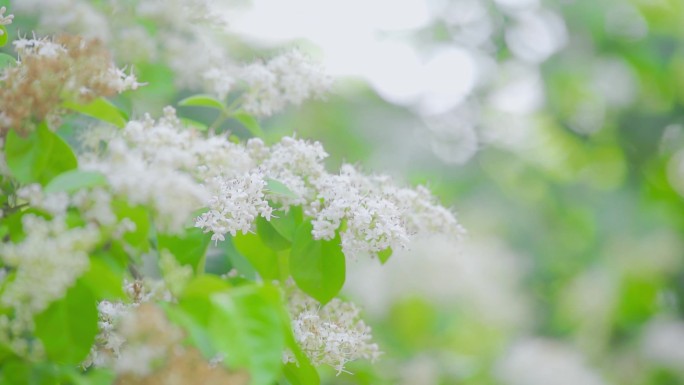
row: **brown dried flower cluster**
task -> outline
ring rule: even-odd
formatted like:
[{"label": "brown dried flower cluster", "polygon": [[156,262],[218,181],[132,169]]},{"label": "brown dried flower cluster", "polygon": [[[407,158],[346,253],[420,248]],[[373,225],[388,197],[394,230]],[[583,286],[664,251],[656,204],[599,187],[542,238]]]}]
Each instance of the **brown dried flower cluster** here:
[{"label": "brown dried flower cluster", "polygon": [[[181,385],[193,383],[204,384],[247,385],[251,379],[246,371],[230,371],[219,363],[213,364],[207,361],[196,348],[182,345],[183,333],[179,328],[170,323],[161,309],[151,304],[142,304],[124,319],[121,330],[127,341],[122,350],[119,359],[118,375],[115,385]],[[136,368],[137,364],[148,361],[152,366],[146,372],[140,374],[140,368]],[[127,364],[134,363],[131,367]]]},{"label": "brown dried flower cluster", "polygon": [[19,57],[17,65],[6,68],[0,75],[0,137],[4,137],[11,128],[24,136],[33,129],[36,124],[59,114],[65,101],[87,103],[98,97],[107,97],[128,89],[135,89],[139,85],[134,76],[128,75],[113,65],[112,57],[101,41],[66,35],[50,39],[20,39],[15,41],[14,45]]}]

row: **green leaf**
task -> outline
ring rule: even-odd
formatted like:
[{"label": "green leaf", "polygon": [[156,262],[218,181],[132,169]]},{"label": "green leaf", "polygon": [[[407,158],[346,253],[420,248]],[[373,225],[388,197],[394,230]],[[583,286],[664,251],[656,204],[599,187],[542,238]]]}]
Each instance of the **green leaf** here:
[{"label": "green leaf", "polygon": [[209,330],[214,339],[214,343],[218,350],[225,355],[224,364],[233,369],[244,368],[250,371],[251,385],[272,385],[279,376],[282,363],[282,353],[285,346],[285,339],[283,321],[280,315],[282,307],[280,300],[280,294],[275,288],[267,286],[258,287],[252,286],[245,286],[227,293],[213,294],[211,298],[213,309],[209,325]]},{"label": "green leaf", "polygon": [[255,137],[263,138],[264,134],[259,124],[258,120],[251,115],[245,112],[240,111],[233,114],[232,117],[238,121]]},{"label": "green leaf", "polygon": [[264,280],[272,280],[280,278],[280,272],[277,253],[263,242],[260,236],[256,234],[249,233],[247,234],[238,234],[232,238],[233,244],[238,252],[245,257]]},{"label": "green leaf", "polygon": [[186,118],[180,118],[180,121],[186,126],[191,127],[199,131],[207,131],[208,129],[207,125],[201,122],[194,120]]},{"label": "green leaf", "polygon": [[292,192],[286,185],[281,182],[270,178],[266,179],[267,184],[266,188],[270,194],[281,195],[285,197],[295,199],[300,197]]},{"label": "green leaf", "polygon": [[127,218],[133,222],[136,227],[134,231],[124,233],[123,240],[130,245],[137,248],[142,251],[146,251],[149,250],[149,244],[148,237],[150,229],[150,220],[149,213],[144,206],[130,206],[129,203],[123,200],[114,200],[112,203],[112,209],[119,220]]},{"label": "green leaf", "polygon": [[389,259],[393,252],[392,248],[390,247],[388,247],[388,248],[377,253],[378,257],[378,258],[383,265],[385,264],[388,259]]},{"label": "green leaf", "polygon": [[12,56],[4,53],[0,53],[0,69],[3,69],[11,66],[16,64],[16,59]]},{"label": "green leaf", "polygon": [[2,35],[0,35],[0,47],[2,47],[6,45],[8,40],[8,32],[5,26],[4,25],[0,25],[0,31],[2,31]]},{"label": "green leaf", "polygon": [[5,152],[8,167],[16,179],[23,183],[38,182],[45,185],[54,177],[62,173],[77,168],[77,161],[75,155],[67,143],[57,135],[48,129],[44,121],[24,139],[13,130],[9,131],[6,139]]},{"label": "green leaf", "polygon": [[257,233],[261,239],[267,246],[276,251],[286,250],[291,247],[291,242],[280,234],[269,221],[262,217],[258,217],[256,221],[257,229]]},{"label": "green leaf", "polygon": [[99,172],[91,171],[71,170],[57,176],[48,183],[44,190],[46,193],[63,192],[72,192],[87,188],[107,185],[107,180],[105,176]]},{"label": "green leaf", "polygon": [[90,261],[90,269],[79,279],[86,285],[87,285],[98,300],[106,299],[109,300],[126,299],[127,297],[123,290],[123,266],[112,256],[105,254],[91,256]]},{"label": "green leaf", "polygon": [[109,385],[113,384],[116,378],[116,374],[111,369],[103,368],[92,368],[92,367],[88,369],[87,373],[84,373],[79,370],[75,370],[70,374],[69,379],[73,381],[73,385]]},{"label": "green leaf", "polygon": [[323,304],[334,298],[343,286],[345,279],[345,258],[341,250],[339,234],[333,239],[329,241],[323,240],[314,240],[311,234],[312,226],[310,222],[305,222],[298,229],[293,242],[290,258],[290,270],[293,278],[299,288]]},{"label": "green leaf", "polygon": [[57,363],[78,364],[87,356],[98,332],[98,314],[96,306],[96,300],[89,288],[85,285],[77,281],[75,285],[69,289],[64,297],[54,302],[43,312],[35,316],[35,334],[41,341],[49,359]]},{"label": "green leaf", "polygon": [[210,95],[205,95],[201,94],[199,95],[194,95],[186,98],[178,102],[178,106],[198,106],[212,108],[217,109],[223,111],[225,107],[223,103]]},{"label": "green leaf", "polygon": [[170,319],[177,324],[183,327],[188,333],[189,340],[208,358],[215,356],[217,352],[208,331],[209,320],[212,309],[210,301],[210,295],[226,291],[231,287],[226,281],[214,276],[208,275],[200,275],[191,280],[185,287],[179,299],[179,307],[166,306],[165,308]]},{"label": "green leaf", "polygon": [[315,368],[307,359],[307,362],[298,361],[298,365],[294,363],[288,363],[284,365],[283,369],[286,379],[293,385],[316,385],[320,384],[320,378]]},{"label": "green leaf", "polygon": [[180,235],[176,234],[172,235],[160,234],[157,235],[157,247],[160,251],[165,249],[172,253],[179,263],[185,265],[190,265],[195,273],[199,274],[204,272],[204,268],[206,253],[210,242],[211,234],[203,232],[201,228],[188,228]]},{"label": "green leaf", "polygon": [[281,236],[291,242],[294,238],[296,231],[301,224],[303,219],[302,209],[298,206],[294,206],[289,208],[288,212],[276,211],[269,222]]},{"label": "green leaf", "polygon": [[64,107],[80,113],[114,125],[122,129],[126,125],[127,115],[112,103],[106,99],[102,98],[98,98],[87,104],[81,104],[69,101],[63,104]]}]

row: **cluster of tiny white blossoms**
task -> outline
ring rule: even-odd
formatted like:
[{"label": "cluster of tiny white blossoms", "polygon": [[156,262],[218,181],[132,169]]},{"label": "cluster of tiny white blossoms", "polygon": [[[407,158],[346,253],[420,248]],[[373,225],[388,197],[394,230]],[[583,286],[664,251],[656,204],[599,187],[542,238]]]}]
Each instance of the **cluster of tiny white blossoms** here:
[{"label": "cluster of tiny white blossoms", "polygon": [[240,231],[245,234],[250,231],[255,220],[259,215],[270,221],[272,209],[266,200],[265,191],[266,183],[262,174],[257,171],[229,179],[217,176],[212,179],[212,196],[208,202],[209,211],[202,214],[196,220],[196,226],[202,228],[210,228],[214,230],[212,240],[216,242],[225,240],[224,234],[229,233],[234,236]]},{"label": "cluster of tiny white blossoms", "polygon": [[282,109],[288,104],[300,105],[304,100],[311,98],[320,98],[328,91],[332,83],[332,79],[324,73],[321,67],[313,62],[299,50],[294,50],[274,58],[266,63],[254,63],[245,67],[242,71],[240,78],[248,85],[247,90],[243,97],[242,109],[256,116],[269,116]]},{"label": "cluster of tiny white blossoms", "polygon": [[56,217],[50,220],[31,214],[25,214],[22,218],[23,231],[26,237],[18,243],[5,243],[0,250],[0,260],[5,269],[11,269],[14,275],[13,279],[4,283],[5,287],[0,297],[0,305],[15,310],[11,319],[6,315],[0,316],[0,339],[20,355],[30,354],[30,343],[22,338],[24,333],[29,332],[33,329],[33,316],[44,310],[52,302],[64,296],[67,290],[73,285],[77,278],[89,268],[88,252],[93,249],[100,239],[100,233],[95,225],[90,224],[84,227],[68,228],[64,216]]},{"label": "cluster of tiny white blossoms", "polygon": [[[1,6],[3,7],[0,7],[0,25],[8,25],[12,23],[14,17],[15,16],[11,14],[7,15],[4,15],[7,10],[5,6]],[[0,36],[4,35],[5,32],[1,29],[0,30]]]},{"label": "cluster of tiny white blossoms", "polygon": [[[435,232],[459,236],[463,231],[451,212],[437,204],[426,188],[409,189],[395,186],[389,177],[380,175],[366,176],[350,165],[344,165],[338,175],[326,172],[323,162],[327,155],[320,143],[287,137],[269,147],[256,137],[243,144],[230,143],[226,135],[203,135],[182,125],[172,108],[166,108],[164,117],[156,121],[148,117],[128,123],[120,133],[109,136],[106,152],[85,154],[81,162],[83,169],[99,171],[106,175],[115,194],[124,195],[132,204],[147,204],[155,209],[162,229],[166,231],[181,231],[195,211],[203,208],[208,210],[195,219],[195,226],[212,233],[213,241],[224,240],[226,234],[234,235],[251,231],[256,218],[260,216],[269,220],[274,212],[268,200],[280,205],[283,211],[293,206],[301,206],[312,221],[314,239],[332,239],[339,230],[344,253],[350,257],[374,256],[389,248],[403,247],[410,235],[422,232]],[[266,187],[270,178],[284,184],[293,194],[272,194]],[[90,147],[97,148],[97,140],[86,140]]]},{"label": "cluster of tiny white blossoms", "polygon": [[[336,298],[321,307],[320,303],[295,289],[289,294],[288,305],[292,321],[292,327],[296,340],[313,365],[319,365],[323,364],[331,366],[339,372],[343,371],[346,363],[354,360],[365,359],[373,361],[379,357],[380,353],[376,344],[370,342],[372,338],[371,329],[360,319],[360,309],[352,303],[342,301]],[[293,355],[286,353],[284,357],[284,362],[297,362]]]},{"label": "cluster of tiny white blossoms", "polygon": [[[315,239],[333,239],[337,230],[341,232],[341,240],[344,253],[349,257],[372,257],[389,248],[403,247],[409,236],[419,232],[433,232],[459,236],[464,232],[449,210],[436,204],[426,188],[411,189],[396,187],[388,176],[365,176],[350,165],[343,165],[339,174],[331,174],[325,171],[323,161],[327,156],[320,143],[312,143],[285,136],[281,141],[269,148],[259,139],[248,140],[247,147],[264,177],[278,180],[294,193],[292,197],[280,195],[269,196],[272,200],[282,205],[286,210],[293,205],[301,205],[306,215],[312,218],[313,229],[312,234]],[[214,228],[204,220],[196,225],[216,234],[227,233],[222,227]]]}]

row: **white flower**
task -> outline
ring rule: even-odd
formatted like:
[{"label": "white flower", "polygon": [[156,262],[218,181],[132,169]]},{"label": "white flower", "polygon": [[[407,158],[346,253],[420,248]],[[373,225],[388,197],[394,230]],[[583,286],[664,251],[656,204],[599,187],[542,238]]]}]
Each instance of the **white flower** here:
[{"label": "white flower", "polygon": [[[330,365],[340,373],[347,362],[362,359],[374,361],[380,354],[377,344],[371,343],[371,328],[360,319],[360,309],[351,303],[335,299],[324,306],[294,288],[288,299],[288,305],[292,320],[292,325],[296,341],[314,365]],[[294,356],[286,354],[284,358],[285,362],[295,362]]]},{"label": "white flower", "polygon": [[[12,23],[14,16],[14,15],[10,14],[8,15],[4,15],[5,11],[6,13],[6,8],[7,7],[4,6],[0,7],[0,25],[8,25]],[[4,31],[0,29],[0,36],[4,35]]]},{"label": "white flower", "polygon": [[659,365],[680,371],[683,369],[682,364],[684,361],[684,322],[662,317],[654,319],[647,324],[643,336],[642,349],[644,354],[648,360]]},{"label": "white flower", "polygon": [[33,317],[48,307],[50,303],[64,296],[66,292],[89,267],[88,252],[96,245],[101,235],[95,226],[89,225],[85,227],[68,228],[62,216],[49,220],[26,213],[22,218],[22,222],[25,238],[17,243],[3,243],[0,249],[0,260],[2,265],[13,270],[14,277],[11,281],[5,282],[0,298],[0,306],[14,310],[12,316],[4,315],[0,316],[0,341],[21,356],[40,355],[39,347],[33,342],[22,338],[33,331]]},{"label": "white flower", "polygon": [[497,365],[496,374],[503,385],[604,385],[606,384],[599,375],[586,365],[582,356],[572,348],[556,341],[539,338],[529,338],[516,343]]},{"label": "white flower", "polygon": [[266,184],[261,173],[257,171],[233,178],[214,177],[210,182],[209,189],[213,194],[208,203],[209,211],[197,218],[195,226],[201,228],[206,232],[213,232],[212,240],[217,242],[224,239],[224,235],[230,233],[233,237],[239,232],[246,233],[250,231],[255,220],[259,215],[270,221],[272,210],[265,198],[264,189]]},{"label": "white flower", "polygon": [[0,302],[6,306],[27,309],[34,314],[44,309],[53,301],[63,296],[66,291],[82,273],[86,271],[89,265],[88,252],[99,241],[99,231],[93,226],[69,228],[62,217],[47,220],[27,213],[22,218],[23,229],[27,237],[18,243],[5,243],[0,251],[0,257],[4,265],[13,268],[16,273],[15,279],[5,289],[0,297]]},{"label": "white flower", "polygon": [[329,89],[332,83],[331,78],[324,73],[321,67],[315,64],[297,49],[275,58],[266,63],[255,63],[243,68],[241,79],[247,84],[248,88],[243,100],[243,106],[244,110],[257,116],[269,116],[282,109],[288,104],[300,105],[304,100],[311,98],[321,98]]},{"label": "white flower", "polygon": [[56,57],[56,56],[67,52],[65,47],[46,38],[40,39],[29,39],[21,38],[13,41],[14,47],[20,58],[30,56],[35,56]]},{"label": "white flower", "polygon": [[203,73],[203,78],[207,84],[207,88],[212,89],[214,94],[218,96],[221,100],[225,99],[228,94],[232,89],[235,79],[233,75],[234,71],[226,68],[216,67],[212,67]]}]

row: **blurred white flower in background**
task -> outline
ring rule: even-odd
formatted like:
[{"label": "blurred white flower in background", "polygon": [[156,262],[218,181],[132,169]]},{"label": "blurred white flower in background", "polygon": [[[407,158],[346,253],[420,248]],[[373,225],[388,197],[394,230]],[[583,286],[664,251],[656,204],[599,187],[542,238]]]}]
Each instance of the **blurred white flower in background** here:
[{"label": "blurred white flower in background", "polygon": [[656,317],[647,324],[642,336],[642,350],[645,357],[651,362],[663,367],[669,368],[676,371],[684,371],[684,322],[666,317]]},{"label": "blurred white flower in background", "polygon": [[469,240],[459,241],[439,236],[417,238],[408,244],[408,250],[397,250],[383,267],[376,261],[350,265],[345,290],[372,315],[386,315],[392,304],[404,299],[418,296],[445,308],[457,307],[479,321],[508,330],[524,330],[531,320],[530,303],[523,293],[522,280],[526,270],[524,261],[502,245],[491,239],[478,241]]},{"label": "blurred white flower in background", "polygon": [[498,363],[496,369],[496,374],[501,383],[507,385],[606,385],[601,376],[589,367],[580,353],[571,347],[553,340],[533,337],[519,341],[512,346],[508,352]]}]

